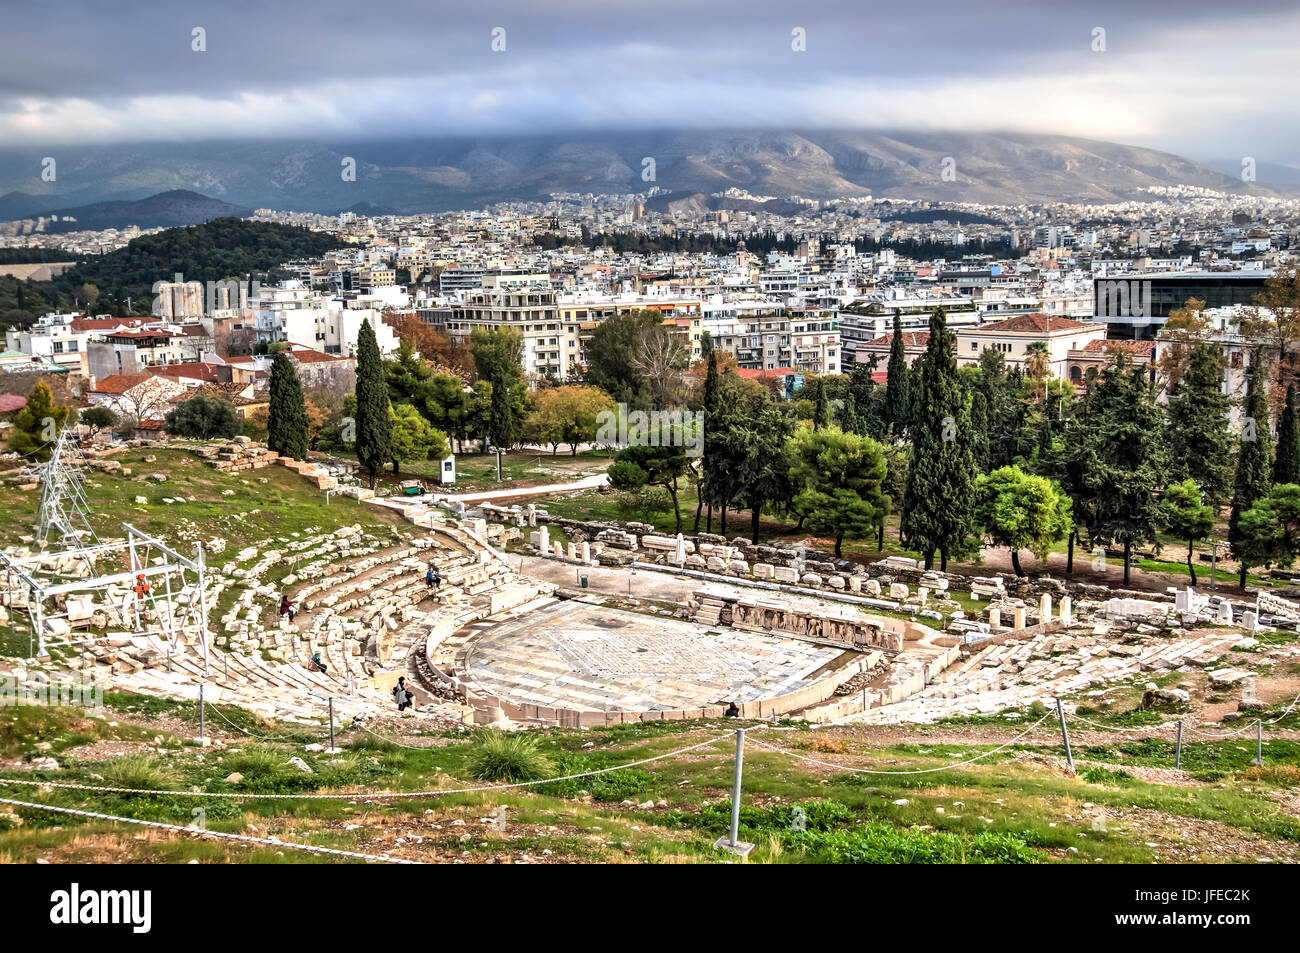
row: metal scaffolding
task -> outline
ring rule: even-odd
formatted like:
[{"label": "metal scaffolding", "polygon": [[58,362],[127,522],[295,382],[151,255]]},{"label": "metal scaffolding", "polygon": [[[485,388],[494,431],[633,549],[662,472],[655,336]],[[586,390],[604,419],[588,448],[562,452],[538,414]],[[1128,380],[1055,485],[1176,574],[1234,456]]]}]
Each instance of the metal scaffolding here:
[{"label": "metal scaffolding", "polygon": [[[203,547],[196,543],[194,557],[184,556],[163,541],[124,523],[125,539],[71,547],[58,551],[16,556],[0,549],[0,573],[4,580],[3,602],[11,609],[27,608],[32,630],[29,650],[33,658],[47,655],[49,647],[82,644],[93,641],[94,636],[74,637],[77,626],[112,627],[136,635],[154,636],[166,642],[169,653],[177,653],[193,642],[203,660],[204,674],[209,672],[207,581]],[[82,576],[59,570],[69,560],[82,563],[88,574]],[[125,569],[100,574],[96,566],[125,565]]]},{"label": "metal scaffolding", "polygon": [[89,521],[89,507],[86,499],[82,471],[84,461],[75,433],[65,428],[59,434],[48,462],[40,466],[37,471],[41,484],[41,494],[36,523],[36,543],[43,548],[49,544],[51,533],[56,534],[58,541],[63,547],[84,545],[86,541],[99,542]]}]

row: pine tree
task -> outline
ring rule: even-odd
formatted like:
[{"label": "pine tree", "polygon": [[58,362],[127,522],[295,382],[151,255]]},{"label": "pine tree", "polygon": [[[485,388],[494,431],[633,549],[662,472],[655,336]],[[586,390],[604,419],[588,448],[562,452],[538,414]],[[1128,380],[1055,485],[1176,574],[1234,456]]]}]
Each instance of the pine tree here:
[{"label": "pine tree", "polygon": [[305,402],[299,380],[292,364],[286,353],[280,352],[273,360],[269,386],[268,428],[267,447],[282,456],[297,460],[304,458],[308,448],[308,421]]},{"label": "pine tree", "polygon": [[947,330],[944,310],[936,309],[930,320],[930,332],[926,353],[920,360],[910,424],[914,453],[905,494],[901,530],[908,547],[924,554],[926,568],[932,568],[935,550],[941,554],[941,569],[946,569],[949,556],[962,556],[972,548],[975,470],[969,400],[958,374],[953,344],[955,336]]},{"label": "pine tree", "polygon": [[[1238,527],[1241,515],[1257,501],[1267,496],[1271,488],[1273,454],[1262,356],[1257,352],[1253,358],[1248,379],[1247,392],[1243,407],[1243,424],[1238,454],[1229,527],[1229,541],[1235,558],[1241,558],[1244,539]],[[1239,572],[1240,584],[1244,589],[1249,569],[1243,561]]]},{"label": "pine tree", "polygon": [[1222,503],[1229,495],[1232,478],[1231,454],[1232,438],[1229,428],[1230,399],[1223,391],[1223,368],[1221,351],[1217,345],[1206,342],[1197,345],[1191,353],[1187,370],[1182,378],[1177,396],[1171,398],[1168,406],[1170,462],[1171,478],[1178,480],[1192,478],[1202,490],[1206,504],[1213,506]]},{"label": "pine tree", "polygon": [[77,415],[75,408],[55,403],[50,386],[43,380],[38,380],[27,398],[26,404],[15,416],[8,437],[8,447],[15,452],[42,461],[48,460],[60,431],[76,423]]},{"label": "pine tree", "polygon": [[1288,385],[1285,406],[1278,424],[1277,446],[1273,475],[1274,485],[1289,484],[1300,484],[1300,410],[1297,406],[1297,394],[1296,387],[1293,383]]},{"label": "pine tree", "polygon": [[887,377],[885,403],[885,428],[892,428],[894,436],[901,436],[908,425],[909,411],[909,369],[906,358],[900,314],[895,310],[889,362],[887,366]]},{"label": "pine tree", "polygon": [[378,475],[391,457],[391,425],[388,396],[383,376],[382,360],[373,328],[367,318],[362,323],[358,336],[357,375],[356,390],[357,413],[355,425],[357,458],[368,474],[370,489],[375,489]]}]

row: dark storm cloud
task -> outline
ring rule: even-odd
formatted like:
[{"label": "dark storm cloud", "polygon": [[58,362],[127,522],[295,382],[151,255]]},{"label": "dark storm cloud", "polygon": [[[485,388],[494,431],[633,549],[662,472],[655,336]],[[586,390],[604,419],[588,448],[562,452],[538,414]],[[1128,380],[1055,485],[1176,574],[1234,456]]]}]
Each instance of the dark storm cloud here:
[{"label": "dark storm cloud", "polygon": [[[306,2],[114,3],[62,0],[17,4],[10,0],[0,13],[0,132],[15,141],[197,137],[193,120],[202,113],[229,135],[288,133],[429,133],[451,127],[468,131],[658,124],[874,125],[877,119],[926,125],[1033,125],[1037,111],[1055,119],[1059,131],[1096,135],[1098,114],[1152,101],[1151,83],[1163,83],[1174,115],[1186,100],[1206,102],[1206,77],[1238,78],[1249,57],[1261,64],[1284,52],[1295,25],[1293,4],[1253,3],[1250,12],[1203,0],[1175,3],[920,2],[639,2],[365,3],[349,0]],[[1132,137],[1158,138],[1165,133],[1157,115],[1140,128],[1128,117],[1116,128]],[[1241,99],[1270,109],[1272,91],[1236,90]],[[491,51],[491,30],[505,28],[507,52]],[[806,30],[807,52],[791,51],[791,30]],[[206,30],[206,53],[191,50],[191,30]],[[1106,54],[1092,50],[1092,30],[1106,30]],[[1233,109],[1232,89],[1210,103]],[[1263,41],[1269,48],[1244,50],[1232,44]]]}]

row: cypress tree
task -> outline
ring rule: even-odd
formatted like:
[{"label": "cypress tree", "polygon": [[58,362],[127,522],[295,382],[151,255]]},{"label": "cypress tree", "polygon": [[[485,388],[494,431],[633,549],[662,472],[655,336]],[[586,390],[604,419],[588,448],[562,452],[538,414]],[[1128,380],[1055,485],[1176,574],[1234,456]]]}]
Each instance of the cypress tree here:
[{"label": "cypress tree", "polygon": [[819,379],[816,384],[817,390],[814,406],[813,423],[814,430],[824,429],[830,425],[830,416],[825,384],[824,380]]},{"label": "cypress tree", "polygon": [[283,456],[296,460],[304,459],[308,446],[308,422],[304,397],[298,377],[288,356],[283,351],[275,356],[270,376],[267,445],[269,449]]},{"label": "cypress tree", "polygon": [[[1262,356],[1257,352],[1253,358],[1248,379],[1247,392],[1243,408],[1243,425],[1238,454],[1229,527],[1229,540],[1234,556],[1239,558],[1245,540],[1238,527],[1241,515],[1257,501],[1267,496],[1271,488],[1272,460],[1273,454],[1266,395]],[[1248,570],[1243,563],[1239,576],[1241,588],[1246,586]]]},{"label": "cypress tree", "polygon": [[1143,368],[1132,368],[1124,351],[1117,352],[1115,363],[1106,369],[1089,392],[1086,417],[1074,442],[1070,469],[1074,469],[1092,538],[1097,541],[1118,541],[1124,547],[1124,585],[1129,584],[1132,544],[1154,541],[1162,515],[1155,494],[1163,481],[1167,465],[1161,440],[1161,409],[1154,401]]},{"label": "cypress tree", "polygon": [[362,322],[358,337],[357,376],[356,390],[357,414],[355,424],[357,457],[368,474],[370,489],[375,489],[377,477],[391,456],[391,425],[388,396],[383,377],[382,360],[373,328],[367,319]]},{"label": "cypress tree", "polygon": [[971,396],[971,424],[973,436],[972,452],[976,471],[981,473],[989,471],[989,436],[988,403],[986,395],[977,389]]},{"label": "cypress tree", "polygon": [[1202,490],[1206,504],[1217,506],[1229,496],[1232,479],[1231,455],[1232,443],[1228,415],[1231,400],[1223,391],[1223,368],[1221,351],[1216,345],[1206,342],[1197,345],[1190,356],[1188,368],[1181,382],[1178,395],[1170,400],[1168,408],[1171,478],[1178,480],[1192,478]]},{"label": "cypress tree", "polygon": [[1274,485],[1300,483],[1300,419],[1298,415],[1296,386],[1292,383],[1288,385],[1285,406],[1278,424],[1278,435],[1273,477]]},{"label": "cypress tree", "polygon": [[840,415],[840,427],[846,433],[863,434],[863,430],[857,410],[857,398],[854,390],[851,386],[847,391]]},{"label": "cypress tree", "polygon": [[908,547],[924,554],[926,569],[932,568],[935,550],[941,554],[940,569],[946,569],[948,557],[962,555],[972,548],[974,488],[976,478],[969,401],[958,374],[953,345],[954,335],[947,330],[945,312],[937,308],[930,318],[930,335],[925,354],[919,364],[910,425],[914,453],[905,493],[901,531]]},{"label": "cypress tree", "polygon": [[909,410],[909,370],[906,359],[900,313],[895,310],[889,362],[887,366],[887,378],[885,402],[885,427],[892,430],[896,436],[901,436],[908,424]]},{"label": "cypress tree", "polygon": [[707,358],[707,368],[703,392],[704,433],[703,438],[703,455],[700,468],[700,478],[697,490],[698,497],[694,531],[699,533],[699,523],[702,509],[707,502],[708,508],[708,527],[711,532],[713,503],[711,493],[714,475],[720,463],[719,440],[721,425],[719,414],[719,392],[720,384],[716,351],[710,349]]}]

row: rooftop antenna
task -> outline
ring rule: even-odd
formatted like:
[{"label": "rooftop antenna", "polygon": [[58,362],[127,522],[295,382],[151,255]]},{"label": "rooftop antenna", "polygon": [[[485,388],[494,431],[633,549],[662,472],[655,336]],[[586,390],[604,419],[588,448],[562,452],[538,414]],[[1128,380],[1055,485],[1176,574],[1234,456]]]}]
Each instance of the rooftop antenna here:
[{"label": "rooftop antenna", "polygon": [[57,438],[49,461],[40,468],[39,475],[42,487],[36,526],[36,542],[43,548],[48,544],[51,534],[55,532],[64,544],[82,545],[86,542],[99,543],[89,520],[90,509],[86,499],[82,474],[84,459],[71,429],[62,429]]}]

